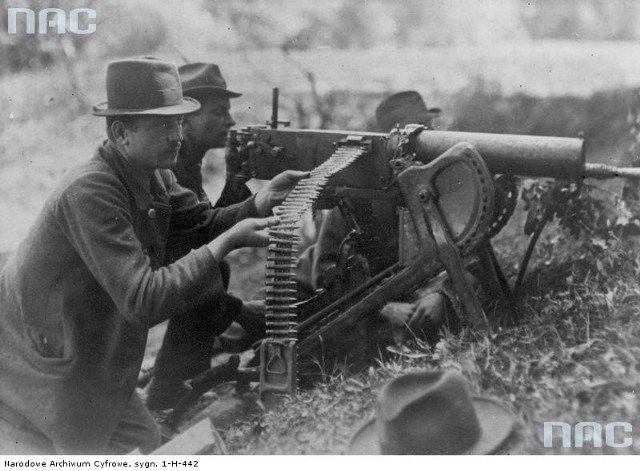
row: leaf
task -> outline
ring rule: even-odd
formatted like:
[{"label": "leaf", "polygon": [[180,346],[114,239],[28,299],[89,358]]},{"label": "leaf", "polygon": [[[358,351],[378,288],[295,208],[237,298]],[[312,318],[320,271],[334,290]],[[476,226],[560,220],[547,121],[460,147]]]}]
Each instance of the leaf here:
[{"label": "leaf", "polygon": [[346,392],[353,393],[358,393],[362,392],[362,388],[357,387],[349,384],[345,384],[343,387],[343,388]]},{"label": "leaf", "polygon": [[350,378],[349,381],[362,389],[366,389],[367,387],[366,385],[359,381],[353,378]]},{"label": "leaf", "polygon": [[602,239],[597,237],[593,237],[591,240],[592,244],[597,247],[599,247],[604,250],[608,248],[608,245],[606,241]]},{"label": "leaf", "polygon": [[630,220],[628,216],[626,215],[619,215],[617,219],[615,224],[625,226],[629,224]]},{"label": "leaf", "polygon": [[529,235],[536,231],[539,227],[541,223],[542,219],[542,203],[535,201],[531,201],[529,212],[528,210],[526,221],[524,227],[524,231],[525,235]]},{"label": "leaf", "polygon": [[615,293],[614,291],[609,290],[606,294],[605,296],[607,301],[608,306],[612,307]]},{"label": "leaf", "polygon": [[421,353],[413,352],[404,346],[401,350],[394,346],[388,346],[387,349],[390,352],[401,356],[407,358],[413,359],[428,358],[432,356],[431,354],[427,353]]}]

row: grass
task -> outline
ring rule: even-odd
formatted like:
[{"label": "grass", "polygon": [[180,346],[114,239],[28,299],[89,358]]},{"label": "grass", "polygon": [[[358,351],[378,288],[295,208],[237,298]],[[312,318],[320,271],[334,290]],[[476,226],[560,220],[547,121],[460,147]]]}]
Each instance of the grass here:
[{"label": "grass", "polygon": [[[333,375],[316,389],[288,397],[278,409],[264,413],[222,431],[231,454],[338,454],[344,451],[352,434],[369,418],[373,417],[376,393],[386,381],[415,369],[456,369],[464,374],[473,393],[498,398],[522,421],[521,442],[516,452],[535,454],[563,453],[638,453],[638,448],[595,448],[588,445],[581,449],[544,448],[542,442],[543,422],[560,420],[572,424],[584,421],[604,423],[621,420],[639,426],[636,392],[640,384],[639,360],[640,356],[640,289],[638,283],[640,260],[631,250],[619,249],[614,266],[603,271],[595,259],[581,253],[575,240],[566,237],[556,229],[546,235],[538,250],[537,260],[548,260],[531,271],[521,303],[523,318],[517,326],[500,329],[492,339],[481,328],[467,328],[457,335],[445,332],[434,347],[418,341],[406,349],[396,349],[367,370],[353,374],[342,372]],[[504,266],[515,266],[515,260],[502,260]]]}]

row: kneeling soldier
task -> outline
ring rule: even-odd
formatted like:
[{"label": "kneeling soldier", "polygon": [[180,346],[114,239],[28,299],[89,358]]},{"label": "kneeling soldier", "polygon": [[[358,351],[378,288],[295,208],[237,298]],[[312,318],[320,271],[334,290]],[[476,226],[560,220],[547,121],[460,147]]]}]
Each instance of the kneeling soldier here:
[{"label": "kneeling soldier", "polygon": [[218,265],[230,250],[245,246],[263,246],[269,241],[264,230],[276,222],[277,218],[257,219],[268,215],[273,206],[281,201],[304,173],[290,172],[277,176],[263,190],[243,203],[218,210],[198,201],[194,193],[179,186],[169,168],[174,167],[182,136],[182,115],[199,109],[198,101],[183,97],[176,66],[161,60],[146,58],[112,62],[107,69],[107,103],[94,107],[94,115],[106,116],[108,138],[92,159],[67,172],[48,200],[26,239],[0,274],[0,454],[49,454],[126,453],[137,448],[147,453],[159,444],[160,435],[158,427],[134,390],[145,348],[149,328],[169,318],[186,320],[201,315],[220,333],[235,319],[215,308],[225,294]]}]

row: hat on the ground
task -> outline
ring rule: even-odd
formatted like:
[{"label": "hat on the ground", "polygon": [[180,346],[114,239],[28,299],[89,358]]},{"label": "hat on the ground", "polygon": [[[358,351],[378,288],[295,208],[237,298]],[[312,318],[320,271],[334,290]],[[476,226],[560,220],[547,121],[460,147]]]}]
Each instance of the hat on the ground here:
[{"label": "hat on the ground", "polygon": [[404,91],[392,95],[383,100],[376,109],[376,118],[379,129],[383,132],[388,132],[399,123],[403,126],[407,124],[430,124],[431,120],[442,113],[439,108],[428,108],[420,94],[415,91]]},{"label": "hat on the ground", "polygon": [[348,454],[390,454],[394,455],[413,454],[492,454],[510,442],[517,422],[514,416],[502,405],[493,399],[470,396],[464,378],[459,372],[448,370],[411,373],[393,380],[384,386],[378,396],[376,406],[376,418],[365,424],[352,438],[347,451]]},{"label": "hat on the ground", "polygon": [[200,107],[200,103],[195,99],[183,96],[178,70],[175,64],[157,58],[143,57],[115,61],[108,64],[106,84],[107,92],[107,101],[93,107],[93,114],[97,116],[142,115],[179,115],[197,111]]},{"label": "hat on the ground", "polygon": [[219,66],[215,64],[198,62],[186,64],[179,67],[179,72],[182,83],[184,93],[188,96],[193,96],[212,95],[230,98],[240,97],[241,94],[227,89],[226,82],[222,76]]}]

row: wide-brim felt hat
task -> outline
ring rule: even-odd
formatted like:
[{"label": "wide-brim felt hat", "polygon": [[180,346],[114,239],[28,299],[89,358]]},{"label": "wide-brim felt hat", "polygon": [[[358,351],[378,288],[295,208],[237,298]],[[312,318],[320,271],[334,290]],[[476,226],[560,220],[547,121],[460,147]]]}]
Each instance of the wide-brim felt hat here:
[{"label": "wide-brim felt hat", "polygon": [[114,61],[108,64],[106,84],[107,92],[107,100],[93,107],[93,114],[97,116],[142,115],[179,115],[186,114],[196,111],[200,108],[200,103],[195,99],[183,95],[180,79],[176,65],[165,60],[149,57],[143,57]]},{"label": "wide-brim felt hat", "polygon": [[430,124],[433,118],[440,116],[442,112],[440,108],[428,108],[422,96],[416,91],[411,90],[397,93],[386,98],[380,103],[376,109],[376,118],[379,129],[383,132],[388,132],[399,123],[402,126],[409,124]]},{"label": "wide-brim felt hat", "polygon": [[347,454],[365,455],[376,454],[431,454],[482,455],[495,453],[511,443],[518,423],[514,415],[501,403],[491,398],[470,396],[463,375],[454,371],[429,371],[409,374],[394,380],[383,387],[376,402],[376,417],[369,421],[356,432],[349,443]]},{"label": "wide-brim felt hat", "polygon": [[198,97],[207,95],[229,98],[235,98],[241,96],[241,94],[230,90],[228,90],[226,82],[221,73],[219,66],[213,63],[197,62],[182,65],[178,69],[183,87],[183,91],[185,95]]}]

